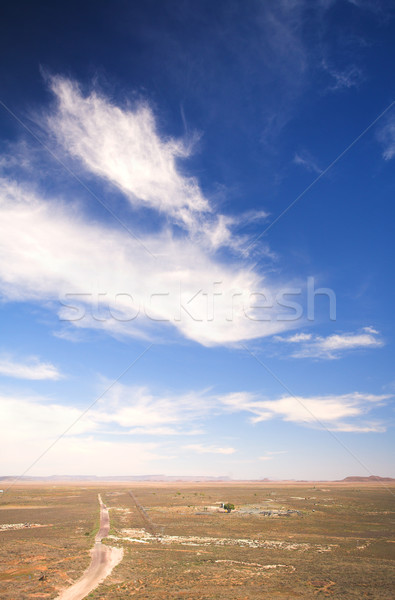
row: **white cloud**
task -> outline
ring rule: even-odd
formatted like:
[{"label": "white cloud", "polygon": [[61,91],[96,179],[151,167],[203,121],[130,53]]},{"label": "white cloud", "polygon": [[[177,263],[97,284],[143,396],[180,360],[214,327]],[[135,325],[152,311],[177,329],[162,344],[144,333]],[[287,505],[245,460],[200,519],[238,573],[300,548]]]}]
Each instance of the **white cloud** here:
[{"label": "white cloud", "polygon": [[57,111],[49,120],[50,129],[60,143],[90,171],[112,182],[126,194],[130,202],[137,206],[147,205],[170,215],[182,221],[192,219],[195,213],[211,211],[209,204],[204,197],[195,179],[181,175],[177,165],[177,159],[187,157],[190,151],[183,141],[170,138],[162,140],[157,128],[154,116],[148,105],[142,103],[134,109],[130,108],[123,110],[95,92],[84,97],[76,83],[61,77],[54,77],[51,81],[51,87],[57,99]]},{"label": "white cloud", "polygon": [[234,218],[216,213],[209,199],[205,197],[196,178],[185,174],[180,162],[191,155],[192,146],[181,139],[175,139],[160,133],[152,110],[147,103],[141,103],[133,107],[121,108],[96,91],[84,96],[76,83],[60,76],[51,78],[51,88],[57,99],[57,109],[48,119],[49,130],[59,144],[87,170],[96,176],[106,180],[118,188],[135,208],[147,207],[154,209],[166,217],[170,223],[181,225],[191,236],[212,249],[228,246],[240,250],[245,238],[232,236],[232,227],[238,222]]},{"label": "white cloud", "polygon": [[[64,404],[42,397],[0,394],[0,404],[3,425],[2,440],[19,442],[39,439],[44,445],[59,436],[74,423],[67,436],[88,435],[127,435],[131,437],[136,434],[159,436],[182,435],[197,435],[202,433],[202,429],[190,429],[190,422],[195,423],[213,411],[210,406],[211,398],[204,391],[177,395],[155,395],[146,388],[124,386],[118,382],[83,416],[84,404],[80,407]],[[112,431],[107,431],[110,424]]]},{"label": "white cloud", "polygon": [[[177,429],[176,426],[183,426],[204,417],[211,412],[210,403],[210,396],[205,392],[193,392],[179,395],[169,394],[156,395],[145,387],[131,387],[116,383],[105,395],[94,410],[90,413],[97,423],[111,423],[135,433],[158,433],[169,435],[172,430],[177,434],[184,434],[184,430]],[[192,431],[188,428],[185,434],[190,435]]]},{"label": "white cloud", "polygon": [[305,358],[309,357],[327,359],[335,359],[340,357],[340,355],[346,351],[367,348],[375,348],[383,346],[384,342],[380,336],[379,332],[372,327],[366,327],[357,333],[351,333],[333,334],[326,337],[302,333],[287,337],[276,336],[274,340],[292,344],[299,344],[298,350],[292,352],[291,356],[297,358]]},{"label": "white cloud", "polygon": [[222,454],[227,455],[235,453],[236,449],[232,447],[219,447],[214,445],[210,445],[206,446],[201,444],[190,444],[183,447],[188,450],[191,450],[199,454]]},{"label": "white cloud", "polygon": [[379,335],[380,332],[378,330],[371,326],[366,326],[368,327],[364,327],[363,330],[365,332],[370,333],[374,335]]},{"label": "white cloud", "polygon": [[307,341],[312,339],[312,334],[300,333],[299,333],[288,337],[284,339],[279,336],[276,336],[276,340],[282,340],[282,341],[286,340],[287,342],[294,343]]},{"label": "white cloud", "polygon": [[286,396],[273,400],[261,400],[255,395],[241,392],[231,394],[221,397],[222,404],[231,412],[238,412],[243,411],[252,413],[251,422],[256,423],[278,418],[291,422],[313,426],[324,424],[329,430],[350,431],[382,431],[386,429],[382,423],[343,422],[344,419],[356,419],[364,416],[377,406],[382,406],[392,395],[361,394],[357,392],[341,395],[329,395],[312,397],[294,396]]},{"label": "white cloud", "polygon": [[31,358],[30,360],[23,362],[18,361],[6,355],[0,355],[0,375],[16,378],[34,380],[58,380],[62,378],[62,374],[60,372],[53,364],[41,362],[36,358]]},{"label": "white cloud", "polygon": [[327,337],[319,341],[319,345],[325,350],[330,350],[328,351],[364,347],[374,347],[382,345],[382,341],[370,334],[364,333],[366,334],[352,334],[348,335],[344,334],[340,335],[336,334]]},{"label": "white cloud", "polygon": [[[263,277],[237,261],[226,265],[215,259],[193,240],[174,237],[169,230],[140,236],[144,243],[158,258],[154,258],[122,229],[91,223],[78,207],[56,201],[42,200],[37,193],[4,178],[0,183],[0,289],[5,299],[16,301],[37,301],[51,307],[69,324],[81,327],[104,329],[110,333],[146,337],[162,335],[166,328],[172,327],[184,336],[206,346],[218,344],[233,344],[239,341],[267,336],[288,329],[292,323],[280,319],[284,308],[275,305],[273,309],[255,309],[256,293],[262,293],[267,298],[274,298],[277,292],[264,281]],[[73,305],[75,309],[68,309],[63,305]]]}]

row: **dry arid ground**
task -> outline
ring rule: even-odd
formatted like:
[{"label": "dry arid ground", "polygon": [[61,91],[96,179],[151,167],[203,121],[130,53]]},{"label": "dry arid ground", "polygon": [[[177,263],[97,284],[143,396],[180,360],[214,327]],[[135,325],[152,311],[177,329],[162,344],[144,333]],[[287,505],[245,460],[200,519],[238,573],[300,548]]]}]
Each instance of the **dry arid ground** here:
[{"label": "dry arid ground", "polygon": [[[301,484],[245,483],[180,483],[87,484],[19,485],[0,497],[0,596],[2,600],[51,599],[77,579],[88,565],[99,522],[98,492],[110,511],[111,530],[104,543],[125,548],[123,560],[100,586],[88,596],[91,600],[140,599],[286,599],[305,598],[362,599],[394,599],[395,551],[394,536],[395,488],[374,484],[308,483]],[[220,502],[235,503],[236,510],[230,514],[221,511]]]}]

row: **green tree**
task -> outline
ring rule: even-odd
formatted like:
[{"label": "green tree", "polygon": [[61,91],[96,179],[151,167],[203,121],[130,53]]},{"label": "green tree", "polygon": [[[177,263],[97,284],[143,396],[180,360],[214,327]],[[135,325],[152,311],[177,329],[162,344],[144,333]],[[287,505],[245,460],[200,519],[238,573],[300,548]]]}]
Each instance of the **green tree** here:
[{"label": "green tree", "polygon": [[231,503],[227,502],[229,503],[224,504],[223,507],[228,513],[235,509],[235,505]]}]

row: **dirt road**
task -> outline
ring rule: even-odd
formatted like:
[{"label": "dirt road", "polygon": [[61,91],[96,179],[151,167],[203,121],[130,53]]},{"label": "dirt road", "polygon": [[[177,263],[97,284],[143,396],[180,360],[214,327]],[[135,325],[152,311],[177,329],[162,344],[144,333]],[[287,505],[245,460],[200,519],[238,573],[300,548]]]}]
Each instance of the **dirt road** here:
[{"label": "dirt road", "polygon": [[57,600],[82,600],[104,580],[111,572],[116,565],[122,560],[123,554],[123,549],[104,545],[100,542],[109,534],[110,524],[109,514],[107,508],[103,503],[99,494],[100,512],[100,528],[95,538],[95,544],[91,552],[92,556],[91,563],[80,579],[74,584],[59,595]]}]

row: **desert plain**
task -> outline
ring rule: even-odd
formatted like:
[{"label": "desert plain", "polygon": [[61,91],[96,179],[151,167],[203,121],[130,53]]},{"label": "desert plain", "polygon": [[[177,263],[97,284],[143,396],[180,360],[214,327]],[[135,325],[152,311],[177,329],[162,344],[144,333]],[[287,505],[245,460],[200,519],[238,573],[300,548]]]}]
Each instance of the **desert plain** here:
[{"label": "desert plain", "polygon": [[[171,483],[138,482],[128,483],[96,483],[17,484],[0,494],[0,596],[2,600],[54,599],[65,597],[90,565],[94,547],[101,543],[106,553],[116,557],[102,581],[86,597],[92,600],[143,599],[227,600],[319,598],[348,599],[392,599],[395,595],[395,484],[314,482],[290,483],[265,482],[189,483],[180,481]],[[99,526],[103,509],[110,518],[105,528]],[[228,501],[236,508],[228,513],[221,506]]]}]

